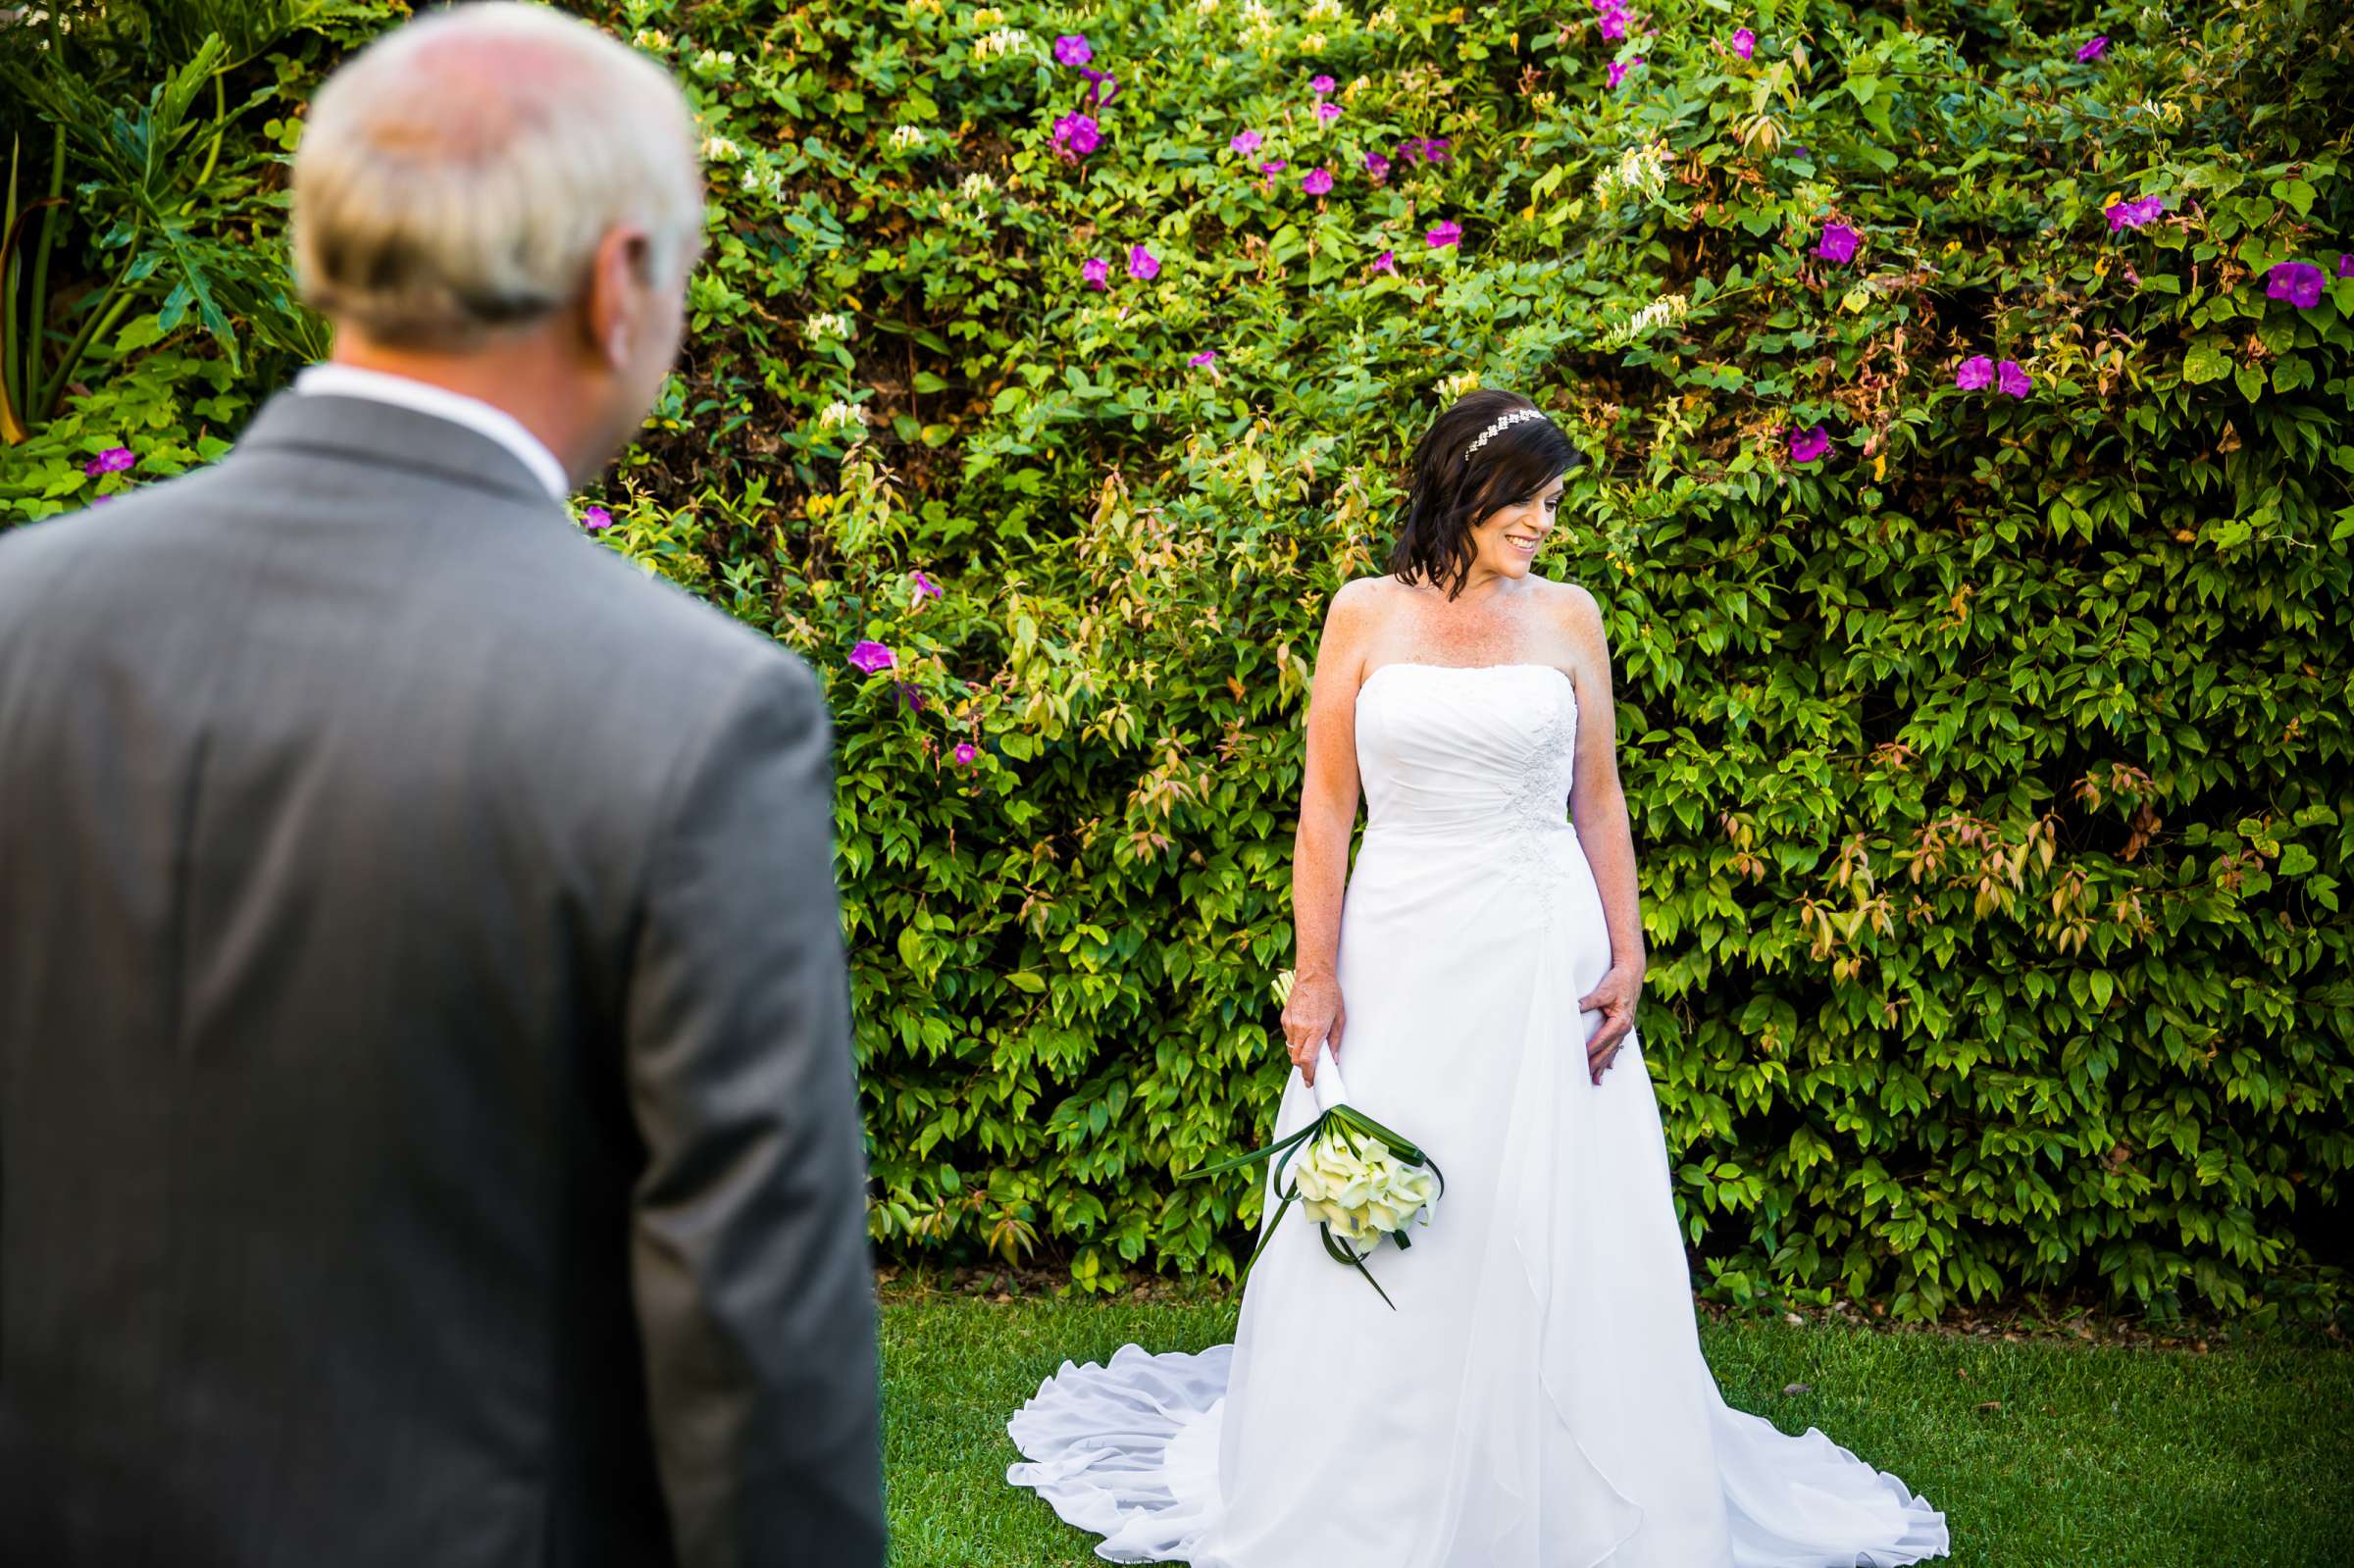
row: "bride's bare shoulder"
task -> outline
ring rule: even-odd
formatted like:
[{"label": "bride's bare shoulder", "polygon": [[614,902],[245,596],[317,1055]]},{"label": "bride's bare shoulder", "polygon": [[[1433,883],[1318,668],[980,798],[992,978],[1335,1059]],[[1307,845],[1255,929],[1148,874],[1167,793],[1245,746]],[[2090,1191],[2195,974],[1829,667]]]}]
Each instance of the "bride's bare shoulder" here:
[{"label": "bride's bare shoulder", "polygon": [[1344,583],[1337,591],[1334,598],[1335,603],[1349,602],[1363,604],[1407,590],[1394,574],[1359,576]]},{"label": "bride's bare shoulder", "polygon": [[1329,619],[1335,623],[1370,624],[1382,616],[1400,593],[1407,591],[1393,575],[1357,577],[1344,583],[1334,594],[1329,607]]},{"label": "bride's bare shoulder", "polygon": [[1539,579],[1545,585],[1541,590],[1547,608],[1565,626],[1573,630],[1600,625],[1602,618],[1599,602],[1588,588],[1575,582]]},{"label": "bride's bare shoulder", "polygon": [[1319,648],[1319,666],[1360,668],[1365,651],[1381,640],[1381,629],[1393,613],[1396,595],[1403,590],[1392,577],[1359,577],[1342,584],[1330,599]]}]

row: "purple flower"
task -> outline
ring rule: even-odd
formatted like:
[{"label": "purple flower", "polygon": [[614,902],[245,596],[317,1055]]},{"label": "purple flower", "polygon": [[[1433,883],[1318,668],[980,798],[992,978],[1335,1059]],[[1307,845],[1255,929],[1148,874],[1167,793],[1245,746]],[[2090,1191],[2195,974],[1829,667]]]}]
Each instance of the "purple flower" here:
[{"label": "purple flower", "polygon": [[1612,61],[1608,68],[1609,84],[1613,90],[1619,86],[1631,69],[1646,63],[1646,57],[1638,56],[1627,62]]},{"label": "purple flower", "polygon": [[1217,357],[1215,349],[1205,349],[1191,356],[1188,361],[1189,365],[1199,368],[1211,366]]},{"label": "purple flower", "polygon": [[1108,102],[1119,90],[1116,78],[1107,74],[1082,65],[1078,70],[1090,82],[1087,102],[1090,109]]},{"label": "purple flower", "polygon": [[1316,113],[1319,120],[1328,123],[1340,117],[1343,111],[1341,106],[1335,102],[1326,101],[1316,105]]},{"label": "purple flower", "polygon": [[1312,78],[1309,84],[1312,93],[1319,98],[1332,93],[1335,88],[1335,80],[1330,75],[1318,75]]},{"label": "purple flower", "polygon": [[2016,398],[2024,398],[2032,387],[2031,379],[2016,361],[2006,359],[1998,362],[1996,387],[2000,393]]},{"label": "purple flower", "polygon": [[1399,159],[1405,162],[1411,162],[1426,156],[1427,143],[1421,138],[1407,136],[1399,142],[1397,152]]},{"label": "purple flower", "polygon": [[2165,202],[2162,196],[2153,195],[2135,200],[2113,203],[2104,210],[2111,231],[2116,232],[2128,228],[2139,228],[2153,221],[2165,211]]},{"label": "purple flower", "polygon": [[613,520],[608,510],[600,505],[589,505],[584,509],[581,520],[581,526],[584,530],[591,532],[604,531],[612,526]]},{"label": "purple flower", "polygon": [[1229,145],[1231,151],[1246,155],[1255,151],[1261,144],[1263,138],[1259,132],[1254,129],[1245,129],[1231,138]]},{"label": "purple flower", "polygon": [[925,597],[938,598],[944,597],[944,591],[922,570],[916,569],[912,573],[916,598],[916,602],[920,603]]},{"label": "purple flower", "polygon": [[892,649],[882,643],[871,640],[859,640],[847,656],[847,662],[853,667],[869,675],[893,668],[896,664],[896,657]]},{"label": "purple flower", "polygon": [[2342,253],[2338,256],[2333,277],[2340,278],[2354,277],[2354,254]]},{"label": "purple flower", "polygon": [[1086,286],[1099,290],[1106,290],[1109,272],[1109,263],[1101,257],[1090,257],[1083,262],[1082,275]]},{"label": "purple flower", "polygon": [[1065,34],[1056,36],[1053,46],[1053,57],[1058,63],[1067,67],[1085,66],[1093,59],[1093,51],[1088,39],[1082,34]]},{"label": "purple flower", "polygon": [[2304,262],[2282,262],[2268,269],[2268,298],[2288,302],[2298,309],[2308,309],[2318,304],[2325,284],[2325,277],[2319,267]]},{"label": "purple flower", "polygon": [[1386,249],[1372,262],[1370,271],[1395,273],[1394,250]]},{"label": "purple flower", "polygon": [[1967,359],[1958,368],[1955,375],[1955,385],[1962,390],[1979,390],[1991,384],[1994,377],[1994,364],[1990,358],[1980,355]]},{"label": "purple flower", "polygon": [[1373,182],[1377,184],[1385,182],[1391,167],[1391,161],[1388,157],[1377,152],[1369,152],[1364,155],[1363,165]]},{"label": "purple flower", "polygon": [[1068,162],[1075,163],[1095,150],[1100,142],[1100,126],[1092,117],[1083,113],[1072,113],[1054,121],[1052,136],[1054,151]]},{"label": "purple flower", "polygon": [[1745,61],[1752,59],[1755,43],[1755,32],[1746,26],[1735,30],[1731,37],[1731,45],[1734,52]]},{"label": "purple flower", "polygon": [[1309,195],[1323,195],[1333,188],[1333,177],[1325,169],[1318,167],[1310,170],[1302,179],[1302,189]]},{"label": "purple flower", "polygon": [[1288,167],[1288,162],[1284,160],[1274,160],[1260,163],[1259,168],[1262,174],[1271,175],[1278,173]]},{"label": "purple flower", "polygon": [[1831,440],[1824,426],[1818,424],[1810,430],[1804,431],[1793,430],[1788,433],[1789,455],[1794,463],[1804,464],[1819,459],[1830,449]]},{"label": "purple flower", "polygon": [[1844,224],[1832,223],[1823,228],[1814,255],[1840,265],[1851,260],[1856,250],[1859,237],[1856,230]]},{"label": "purple flower", "polygon": [[1149,251],[1144,244],[1132,245],[1129,253],[1128,270],[1130,276],[1141,280],[1150,280],[1156,277],[1160,269],[1159,263]]},{"label": "purple flower", "polygon": [[1449,161],[1449,150],[1452,138],[1448,137],[1424,138],[1421,144],[1421,152],[1425,161],[1436,164],[1443,164]]},{"label": "purple flower", "polygon": [[896,681],[895,685],[897,697],[901,704],[911,711],[920,712],[924,710],[925,700],[920,690],[911,683],[904,681]]},{"label": "purple flower", "polygon": [[2095,35],[2075,51],[2074,59],[2079,63],[2091,63],[2101,58],[2108,44],[2108,40],[2105,35]]},{"label": "purple flower", "polygon": [[1623,10],[1612,9],[1603,12],[1598,25],[1601,36],[1606,40],[1614,41],[1622,40],[1626,34],[1629,20]]},{"label": "purple flower", "polygon": [[84,465],[85,476],[95,478],[110,474],[125,472],[132,468],[137,460],[135,454],[128,447],[117,446],[105,449]]},{"label": "purple flower", "polygon": [[1446,220],[1426,231],[1426,241],[1433,249],[1459,245],[1462,230],[1453,220]]},{"label": "purple flower", "polygon": [[961,766],[971,766],[979,755],[977,749],[971,742],[959,742],[953,750],[954,761]]}]

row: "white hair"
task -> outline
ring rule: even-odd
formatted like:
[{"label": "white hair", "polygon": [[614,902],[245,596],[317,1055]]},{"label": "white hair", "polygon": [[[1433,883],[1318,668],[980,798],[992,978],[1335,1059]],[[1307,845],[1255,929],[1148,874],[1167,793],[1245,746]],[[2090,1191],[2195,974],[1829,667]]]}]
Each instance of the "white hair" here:
[{"label": "white hair", "polygon": [[408,346],[466,347],[496,328],[537,320],[580,297],[601,239],[619,225],[643,228],[665,286],[682,279],[701,246],[702,197],[693,113],[664,69],[585,22],[518,0],[485,0],[414,20],[379,38],[336,70],[315,97],[293,166],[293,245],[303,296],[331,318],[351,322],[381,341]]}]

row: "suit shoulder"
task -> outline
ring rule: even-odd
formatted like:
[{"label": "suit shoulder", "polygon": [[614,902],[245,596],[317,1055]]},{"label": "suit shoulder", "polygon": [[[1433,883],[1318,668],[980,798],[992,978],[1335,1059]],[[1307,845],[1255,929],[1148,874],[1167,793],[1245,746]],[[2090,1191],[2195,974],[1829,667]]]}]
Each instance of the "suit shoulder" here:
[{"label": "suit shoulder", "polygon": [[140,551],[177,509],[177,503],[203,482],[212,470],[203,469],[113,497],[102,497],[97,503],[0,531],[0,602],[36,604],[79,565]]},{"label": "suit shoulder", "polygon": [[596,635],[611,635],[628,648],[643,674],[674,692],[673,699],[695,707],[741,700],[747,688],[811,703],[819,702],[820,686],[815,673],[793,651],[667,580],[599,545],[582,539],[577,570],[593,607],[584,620]]}]

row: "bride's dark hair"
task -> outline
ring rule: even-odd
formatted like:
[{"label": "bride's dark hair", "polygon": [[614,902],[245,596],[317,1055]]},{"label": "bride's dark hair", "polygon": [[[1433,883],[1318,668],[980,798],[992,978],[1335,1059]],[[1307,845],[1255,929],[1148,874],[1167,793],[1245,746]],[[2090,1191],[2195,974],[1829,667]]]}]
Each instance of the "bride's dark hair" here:
[{"label": "bride's dark hair", "polygon": [[1550,417],[1520,420],[1495,432],[1466,463],[1466,450],[1497,419],[1513,410],[1536,408],[1528,397],[1501,389],[1483,388],[1469,392],[1438,416],[1413,451],[1411,489],[1399,511],[1389,568],[1403,582],[1430,582],[1455,598],[1465,585],[1477,550],[1470,535],[1472,527],[1501,507],[1526,502],[1579,462],[1577,449]]}]

